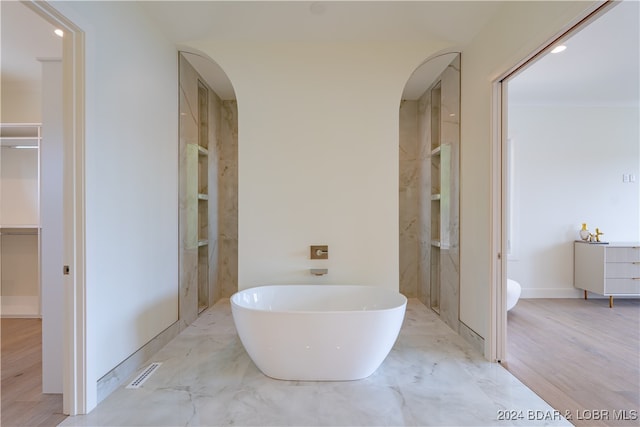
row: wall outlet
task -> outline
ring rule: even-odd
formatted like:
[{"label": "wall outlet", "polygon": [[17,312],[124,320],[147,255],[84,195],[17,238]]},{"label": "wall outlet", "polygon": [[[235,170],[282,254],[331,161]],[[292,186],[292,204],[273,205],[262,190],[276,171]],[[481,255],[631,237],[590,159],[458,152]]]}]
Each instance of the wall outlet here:
[{"label": "wall outlet", "polygon": [[629,174],[623,174],[622,181],[623,179],[623,183],[625,183],[629,182]]}]

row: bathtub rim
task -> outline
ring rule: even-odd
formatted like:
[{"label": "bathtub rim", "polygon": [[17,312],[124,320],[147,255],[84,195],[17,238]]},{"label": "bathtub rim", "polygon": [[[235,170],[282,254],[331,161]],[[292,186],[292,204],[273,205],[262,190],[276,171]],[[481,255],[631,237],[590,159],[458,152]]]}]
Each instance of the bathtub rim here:
[{"label": "bathtub rim", "polygon": [[[355,313],[369,314],[373,313],[405,309],[408,301],[407,297],[399,291],[374,285],[342,284],[302,284],[296,283],[294,284],[270,284],[254,286],[235,292],[229,299],[232,308],[244,310],[252,312],[267,313],[274,315],[287,314],[321,315],[330,314],[346,314],[355,315]],[[364,309],[357,309],[335,310],[320,309],[312,310],[296,309],[276,310],[246,306],[236,302],[236,296],[246,291],[247,292],[260,288],[270,287],[275,288],[295,287],[300,288],[308,286],[322,288],[326,288],[333,287],[338,288],[353,287],[374,289],[392,293],[394,297],[401,297],[400,303],[391,307]]]}]

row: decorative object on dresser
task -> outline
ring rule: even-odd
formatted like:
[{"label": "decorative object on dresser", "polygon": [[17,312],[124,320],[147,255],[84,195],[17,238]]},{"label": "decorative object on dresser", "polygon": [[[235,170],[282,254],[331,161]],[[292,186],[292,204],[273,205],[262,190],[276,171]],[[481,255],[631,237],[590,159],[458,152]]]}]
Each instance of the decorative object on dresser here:
[{"label": "decorative object on dresser", "polygon": [[607,242],[600,241],[600,236],[604,234],[599,228],[595,228],[595,233],[590,233],[587,227],[587,223],[582,223],[582,227],[579,231],[579,235],[582,241],[593,243],[602,243],[606,244]]},{"label": "decorative object on dresser", "polygon": [[582,227],[580,231],[579,232],[580,238],[584,241],[588,241],[590,237],[590,233],[587,227],[587,225],[586,223],[582,223]]},{"label": "decorative object on dresser", "polygon": [[640,297],[640,242],[596,244],[580,241],[574,241],[574,288],[584,289],[584,298],[587,299],[588,291],[609,297],[609,306],[613,308],[613,296],[633,296]]}]

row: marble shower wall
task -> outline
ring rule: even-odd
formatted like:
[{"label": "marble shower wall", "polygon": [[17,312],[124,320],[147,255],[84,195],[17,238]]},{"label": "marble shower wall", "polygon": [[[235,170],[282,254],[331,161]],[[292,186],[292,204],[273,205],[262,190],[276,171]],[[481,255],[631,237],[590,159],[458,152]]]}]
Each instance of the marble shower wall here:
[{"label": "marble shower wall", "polygon": [[399,230],[400,242],[399,249],[400,271],[400,292],[408,297],[416,297],[418,286],[418,239],[420,231],[420,222],[418,206],[420,193],[418,143],[417,101],[403,100],[400,105],[399,166],[400,173],[399,186]]},{"label": "marble shower wall", "polygon": [[[402,101],[400,109],[400,291],[410,297],[417,296],[425,305],[430,306],[430,286],[433,279],[440,285],[439,312],[441,319],[454,330],[459,332],[459,175],[460,132],[459,127],[460,105],[460,59],[458,55],[435,82],[417,101]],[[440,236],[432,236],[432,230],[436,235],[438,227],[432,224],[431,202],[432,173],[440,174],[440,170],[433,170],[431,155],[432,146],[440,145],[431,141],[431,91],[440,82],[441,87],[440,144],[450,145],[449,169],[449,204],[446,213],[449,219],[447,227],[440,232],[448,234],[449,245],[437,249],[432,246],[432,240],[440,240]],[[433,250],[439,251],[439,257],[433,256]]]},{"label": "marble shower wall", "polygon": [[456,331],[459,331],[459,296],[460,282],[459,231],[459,182],[460,173],[459,168],[460,136],[460,55],[444,70],[441,76],[441,143],[451,146],[449,162],[450,177],[448,181],[450,193],[448,211],[448,228],[440,232],[448,234],[449,245],[440,247],[440,315],[442,320]]},{"label": "marble shower wall", "polygon": [[430,299],[430,285],[432,268],[431,261],[431,200],[428,196],[431,188],[431,102],[430,89],[417,101],[417,117],[418,171],[421,193],[416,207],[419,224],[418,243],[418,263],[417,268],[418,272],[417,295],[418,299],[428,306]]},{"label": "marble shower wall", "polygon": [[[221,298],[228,297],[237,290],[237,144],[237,106],[235,101],[222,101],[213,90],[207,87],[208,101],[208,154],[206,158],[208,173],[206,179],[209,199],[206,211],[206,234],[208,238],[208,263],[204,262],[201,252],[199,261],[198,247],[193,245],[192,228],[194,204],[189,202],[187,195],[189,172],[189,146],[198,145],[198,82],[204,82],[197,72],[181,54],[179,64],[180,95],[179,102],[180,107],[179,180],[179,267],[179,321],[181,330],[192,322],[198,317],[198,275],[206,264],[208,281],[209,307]],[[198,228],[205,231],[205,226],[201,220]]]},{"label": "marble shower wall", "polygon": [[218,267],[214,295],[214,302],[222,298],[230,298],[238,289],[238,127],[237,104],[235,100],[225,100],[220,102],[220,124],[218,136],[218,171],[217,175],[218,193],[218,225],[217,246],[218,250],[217,263]]},{"label": "marble shower wall", "polygon": [[189,146],[198,145],[198,74],[184,58],[180,55],[179,66],[179,109],[180,113],[179,134],[179,319],[180,329],[186,327],[196,319],[198,314],[198,246],[193,244],[197,237],[192,218],[197,217],[197,208],[188,196],[191,178],[187,172],[195,166],[191,158]]}]

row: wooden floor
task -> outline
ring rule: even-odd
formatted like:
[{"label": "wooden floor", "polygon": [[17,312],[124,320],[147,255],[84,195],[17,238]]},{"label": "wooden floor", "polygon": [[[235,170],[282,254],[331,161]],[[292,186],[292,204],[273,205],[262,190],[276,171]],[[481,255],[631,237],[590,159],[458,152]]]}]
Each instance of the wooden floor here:
[{"label": "wooden floor", "polygon": [[521,299],[515,308],[508,313],[507,359],[502,363],[508,370],[563,415],[568,414],[573,425],[584,426],[623,425],[638,426],[640,422],[640,300],[618,299],[614,301],[614,308],[609,308],[607,299]]},{"label": "wooden floor", "polygon": [[42,394],[42,323],[40,319],[24,319],[2,318],[1,323],[1,406],[0,423],[3,427],[14,426],[55,426],[64,420],[66,416],[62,414],[62,394]]}]

